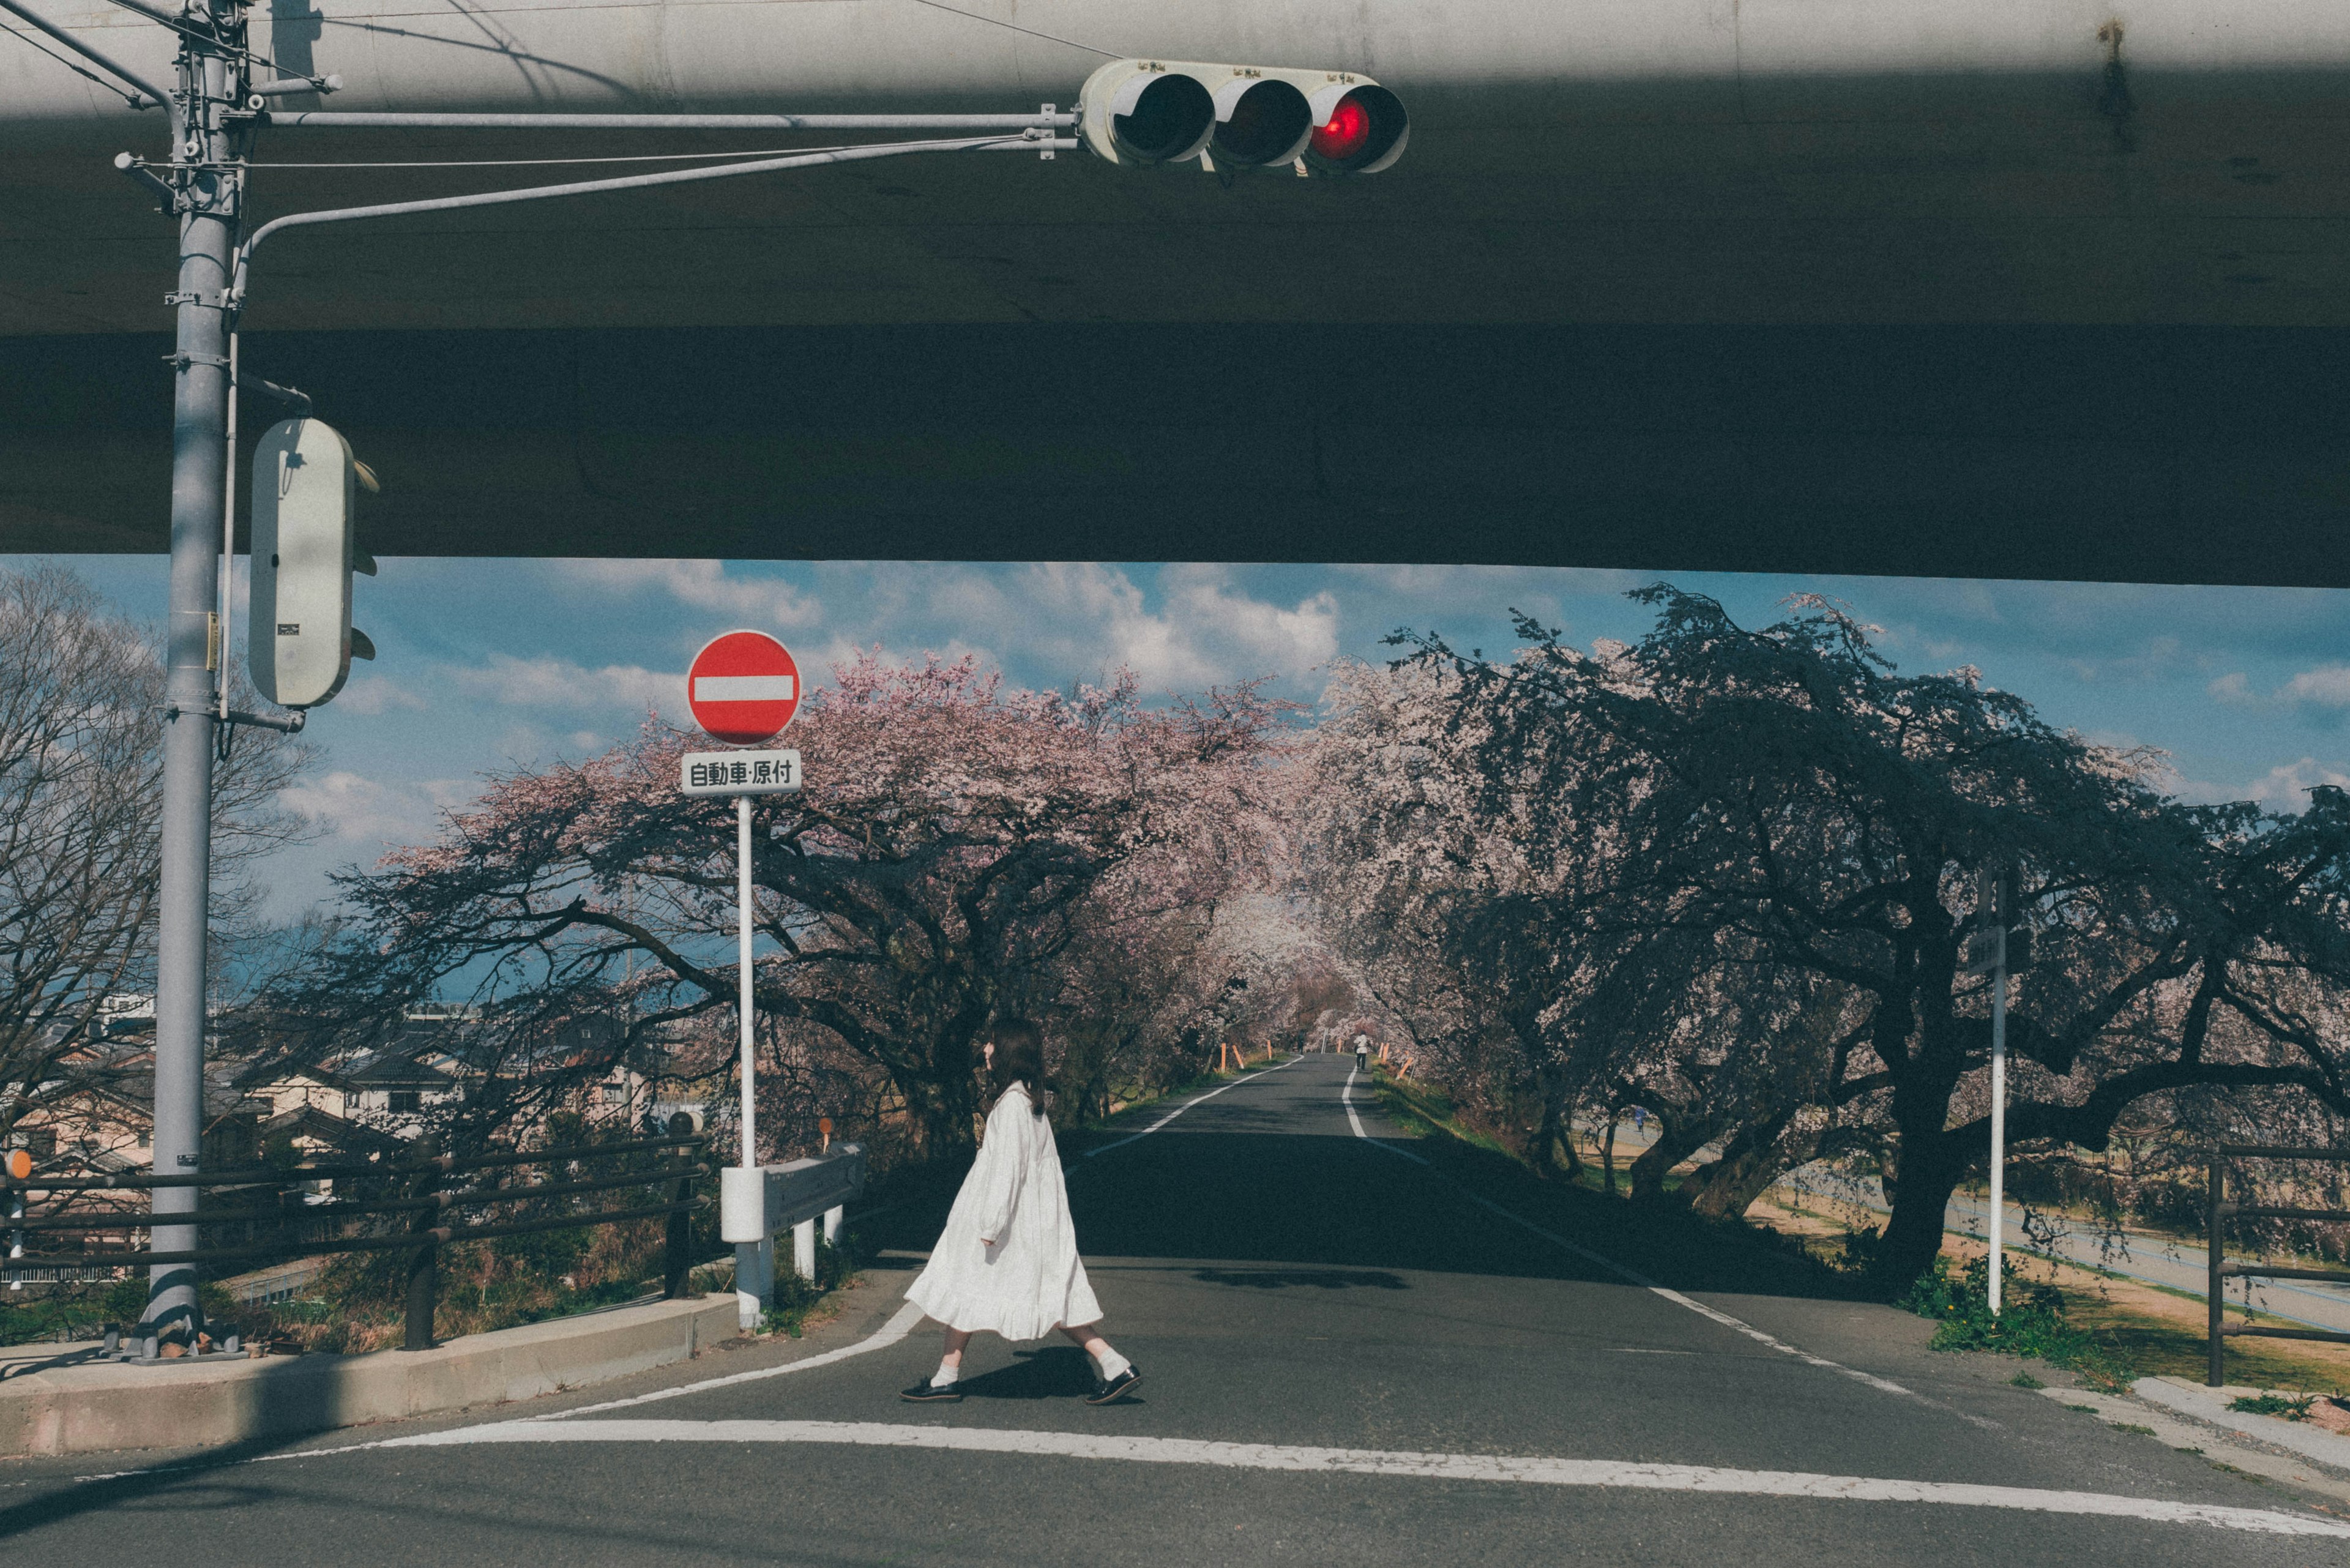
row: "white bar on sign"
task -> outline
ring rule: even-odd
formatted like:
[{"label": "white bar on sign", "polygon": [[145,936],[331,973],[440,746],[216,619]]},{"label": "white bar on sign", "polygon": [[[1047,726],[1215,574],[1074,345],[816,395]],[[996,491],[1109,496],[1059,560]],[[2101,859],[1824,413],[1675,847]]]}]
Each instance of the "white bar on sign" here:
[{"label": "white bar on sign", "polygon": [[795,678],[786,675],[767,676],[703,676],[695,678],[693,701],[787,701],[795,699]]}]

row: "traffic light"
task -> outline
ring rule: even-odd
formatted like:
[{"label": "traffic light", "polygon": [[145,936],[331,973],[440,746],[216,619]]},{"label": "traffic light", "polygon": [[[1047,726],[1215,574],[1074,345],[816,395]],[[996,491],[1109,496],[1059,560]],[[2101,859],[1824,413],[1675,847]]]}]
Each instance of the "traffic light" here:
[{"label": "traffic light", "polygon": [[375,563],[354,545],[354,500],[357,488],[377,489],[373,475],[355,460],[346,438],[319,419],[303,417],[281,421],[262,435],[255,451],[251,513],[250,620],[247,656],[254,686],[263,697],[284,707],[305,709],[326,703],[342,688],[353,657],[371,659],[376,652],[367,637],[351,626],[351,574],[375,574]]},{"label": "traffic light", "polygon": [[1330,176],[1373,173],[1388,168],[1401,155],[1409,137],[1409,118],[1398,96],[1366,76],[1338,70],[1128,59],[1111,62],[1094,72],[1081,90],[1078,130],[1089,150],[1109,161],[1147,166],[1205,156],[1218,170],[1299,165],[1311,175]]}]

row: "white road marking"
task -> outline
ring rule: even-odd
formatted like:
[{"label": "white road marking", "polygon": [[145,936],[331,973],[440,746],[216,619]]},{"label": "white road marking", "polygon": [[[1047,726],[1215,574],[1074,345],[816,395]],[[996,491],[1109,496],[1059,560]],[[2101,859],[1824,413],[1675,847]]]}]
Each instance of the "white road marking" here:
[{"label": "white road marking", "polygon": [[391,1439],[383,1448],[523,1444],[670,1442],[801,1444],[896,1448],[1316,1473],[1343,1473],[1520,1484],[1791,1497],[1827,1501],[1918,1503],[2130,1519],[2163,1523],[2196,1524],[2262,1533],[2350,1539],[2350,1522],[2281,1511],[2071,1490],[1624,1461],[1305,1447],[1097,1434],[831,1421],[621,1419],[557,1424],[511,1422]]},{"label": "white road marking", "polygon": [[806,1371],[894,1345],[924,1320],[924,1312],[913,1303],[906,1301],[883,1326],[864,1339],[846,1346],[776,1366],[750,1370],[615,1400],[527,1417],[532,1422],[556,1421],[608,1410],[632,1407]]},{"label": "white road marking", "polygon": [[1368,1136],[1354,1106],[1352,1091],[1359,1068],[1350,1065],[1348,1077],[1342,1088],[1341,1098],[1347,1116],[1355,1136],[1384,1152],[1396,1155],[1424,1167],[1430,1164],[1424,1158],[1395,1145]]},{"label": "white road marking", "polygon": [[1303,1057],[1293,1056],[1290,1060],[1249,1075],[1200,1096],[1168,1113],[1138,1133],[1110,1144],[1085,1151],[1084,1157],[1088,1159],[1139,1140],[1159,1130],[1194,1106],[1234,1088],[1293,1064]]},{"label": "white road marking", "polygon": [[[1692,1299],[1607,1257],[1535,1224],[1443,1177],[1468,1201],[1661,1297],[1767,1346],[1814,1366],[1834,1371],[1887,1393],[1931,1404],[1937,1404],[1897,1383],[1804,1351],[1729,1314]],[[1350,1096],[1357,1071],[1352,1066],[1341,1096],[1356,1136],[1376,1147],[1428,1167],[1428,1160],[1380,1140],[1369,1137],[1355,1112]],[[1998,1424],[1961,1411],[1951,1411],[1974,1424],[1995,1428]]]},{"label": "white road marking", "polygon": [[[925,1318],[920,1309],[909,1301],[877,1332],[850,1345],[776,1366],[728,1375],[642,1395],[460,1430],[487,1430],[496,1427],[547,1423],[810,1370],[897,1344]],[[76,1482],[88,1482],[344,1455],[415,1441],[411,1438],[294,1450],[224,1461],[206,1461],[77,1476]]]}]

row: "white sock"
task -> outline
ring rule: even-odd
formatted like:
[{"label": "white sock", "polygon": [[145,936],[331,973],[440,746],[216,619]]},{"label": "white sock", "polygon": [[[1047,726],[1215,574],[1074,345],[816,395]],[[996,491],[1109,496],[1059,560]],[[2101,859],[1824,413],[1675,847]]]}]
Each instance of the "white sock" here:
[{"label": "white sock", "polygon": [[934,1387],[945,1387],[953,1386],[959,1379],[959,1363],[942,1361],[931,1380],[931,1386]]},{"label": "white sock", "polygon": [[1131,1367],[1131,1363],[1118,1353],[1106,1346],[1104,1353],[1095,1357],[1101,1376],[1106,1382],[1114,1381]]}]

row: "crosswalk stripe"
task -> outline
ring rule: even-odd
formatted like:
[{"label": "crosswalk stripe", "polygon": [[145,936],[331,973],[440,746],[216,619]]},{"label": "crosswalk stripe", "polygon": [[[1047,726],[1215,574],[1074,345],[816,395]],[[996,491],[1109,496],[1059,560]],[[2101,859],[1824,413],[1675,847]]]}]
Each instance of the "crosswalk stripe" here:
[{"label": "crosswalk stripe", "polygon": [[2100,1493],[2018,1487],[1596,1459],[1358,1449],[1097,1434],[858,1422],[745,1419],[701,1421],[623,1418],[549,1423],[514,1421],[396,1438],[379,1445],[385,1449],[489,1445],[679,1442],[794,1444],[892,1448],[1314,1473],[1338,1473],[1511,1484],[1771,1496],[1837,1501],[1930,1504],[2128,1519],[2280,1535],[2350,1539],[2350,1522],[2282,1511]]}]

